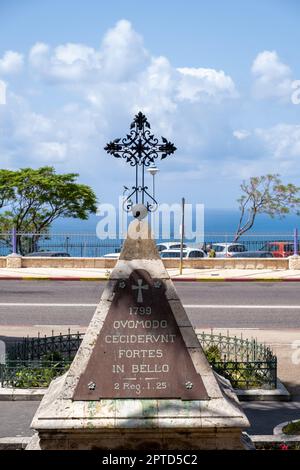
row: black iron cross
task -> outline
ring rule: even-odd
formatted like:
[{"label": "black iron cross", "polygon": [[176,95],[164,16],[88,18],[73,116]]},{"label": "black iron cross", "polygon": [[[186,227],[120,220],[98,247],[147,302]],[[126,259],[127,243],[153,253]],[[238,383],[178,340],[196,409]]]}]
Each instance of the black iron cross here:
[{"label": "black iron cross", "polygon": [[[126,199],[124,206],[125,210],[130,211],[132,204],[132,198],[135,198],[135,204],[141,203],[147,206],[148,211],[154,211],[157,206],[157,201],[149,194],[147,185],[145,187],[145,167],[149,167],[161,153],[161,160],[172,154],[176,151],[175,145],[162,136],[162,143],[151,133],[150,125],[145,115],[139,112],[135,117],[130,127],[130,133],[123,139],[117,138],[106,145],[104,149],[110,154],[117,158],[125,158],[130,165],[136,168],[136,175],[135,186],[132,186],[132,191]],[[146,197],[149,200],[145,201]]]}]

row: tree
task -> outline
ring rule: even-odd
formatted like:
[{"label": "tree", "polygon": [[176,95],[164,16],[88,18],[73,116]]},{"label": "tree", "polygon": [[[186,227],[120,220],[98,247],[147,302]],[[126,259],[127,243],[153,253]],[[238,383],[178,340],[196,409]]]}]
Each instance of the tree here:
[{"label": "tree", "polygon": [[[57,174],[53,167],[43,167],[38,169],[25,168],[15,171],[0,170],[0,202],[3,201],[2,207],[6,206],[6,210],[0,215],[0,221],[1,229],[9,230],[14,227],[19,232],[32,232],[36,233],[33,246],[35,246],[40,234],[48,232],[54,220],[60,217],[69,218],[78,218],[86,220],[90,213],[95,213],[97,200],[94,192],[89,186],[75,182],[79,174],[74,173],[62,174]],[[26,250],[21,237],[18,241],[18,248],[22,254]],[[5,185],[8,187],[5,193]]]},{"label": "tree", "polygon": [[273,218],[276,216],[283,218],[289,213],[294,210],[299,215],[297,208],[300,202],[298,195],[300,188],[292,184],[283,185],[278,174],[269,174],[257,177],[251,177],[248,181],[244,181],[241,185],[242,195],[238,200],[240,212],[240,217],[234,240],[237,241],[242,235],[253,227],[257,214],[266,214]]},{"label": "tree", "polygon": [[13,173],[12,171],[8,170],[0,170],[0,209],[4,207],[8,204],[8,201],[12,199],[14,195],[14,192],[11,186],[11,180]]}]

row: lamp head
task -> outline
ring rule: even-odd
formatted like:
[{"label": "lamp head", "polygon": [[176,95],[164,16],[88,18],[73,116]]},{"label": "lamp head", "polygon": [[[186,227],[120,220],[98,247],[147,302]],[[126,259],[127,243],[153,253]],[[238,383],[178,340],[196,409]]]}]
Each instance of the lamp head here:
[{"label": "lamp head", "polygon": [[159,171],[159,169],[154,165],[152,167],[151,165],[148,169],[147,167],[147,170],[152,176],[155,176]]}]

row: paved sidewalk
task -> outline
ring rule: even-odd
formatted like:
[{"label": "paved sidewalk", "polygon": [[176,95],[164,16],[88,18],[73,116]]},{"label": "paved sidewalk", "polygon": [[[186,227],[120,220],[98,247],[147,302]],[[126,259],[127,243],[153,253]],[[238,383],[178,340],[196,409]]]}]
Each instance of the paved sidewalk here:
[{"label": "paved sidewalk", "polygon": [[[169,274],[174,281],[263,281],[300,281],[300,270],[290,270],[278,269],[276,270],[266,269],[199,269],[185,268],[182,275],[179,274],[179,269],[168,269]],[[91,269],[79,268],[75,269],[61,268],[21,268],[17,269],[5,268],[0,268],[0,280],[54,280],[105,280],[110,276],[111,269]]]}]

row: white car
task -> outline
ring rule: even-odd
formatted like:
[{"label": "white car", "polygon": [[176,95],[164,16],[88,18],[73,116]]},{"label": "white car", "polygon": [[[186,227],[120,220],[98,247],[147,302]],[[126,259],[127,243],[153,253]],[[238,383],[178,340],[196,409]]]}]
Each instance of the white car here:
[{"label": "white car", "polygon": [[233,254],[238,253],[243,253],[247,251],[247,249],[244,244],[238,243],[212,243],[212,248],[215,252],[216,253],[216,257],[231,257]]},{"label": "white car", "polygon": [[[157,244],[157,248],[159,252],[166,250],[175,249],[180,249],[181,245],[180,242],[163,242]],[[187,248],[187,245],[185,244],[183,244],[183,248]]]},{"label": "white car", "polygon": [[[184,248],[183,251],[183,258],[191,258],[195,259],[199,258],[203,258],[207,256],[205,252],[203,250],[195,248]],[[162,258],[180,258],[180,249],[168,249],[160,252],[161,259]]]},{"label": "white car", "polygon": [[[161,252],[165,250],[174,249],[179,249],[180,251],[180,243],[178,242],[167,242],[165,243],[160,243],[156,245],[159,252]],[[114,253],[109,253],[104,255],[103,257],[105,258],[112,259],[119,259],[120,253],[121,252],[112,252]],[[185,244],[183,244],[183,248],[185,248],[188,246]]]},{"label": "white car", "polygon": [[119,259],[120,255],[120,253],[116,252],[114,253],[110,253],[103,255],[103,258],[110,259]]}]

